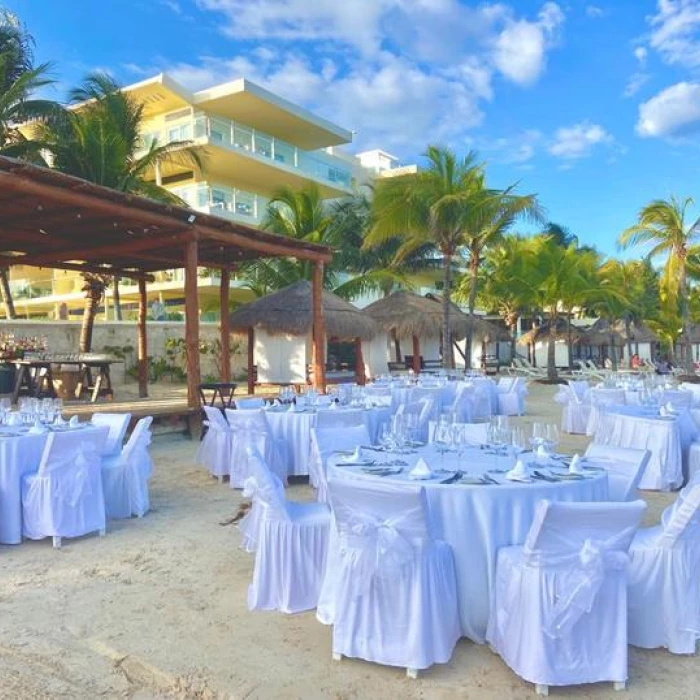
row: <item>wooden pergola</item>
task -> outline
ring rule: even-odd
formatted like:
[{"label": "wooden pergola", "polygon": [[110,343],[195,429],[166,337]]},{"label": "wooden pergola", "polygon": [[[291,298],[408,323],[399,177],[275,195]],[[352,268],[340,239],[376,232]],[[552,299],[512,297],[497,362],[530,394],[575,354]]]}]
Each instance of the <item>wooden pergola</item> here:
[{"label": "wooden pergola", "polygon": [[199,358],[199,315],[197,289],[197,267],[221,270],[221,328],[222,382],[230,382],[230,318],[227,312],[231,274],[242,261],[259,258],[290,257],[313,262],[313,316],[314,380],[318,389],[325,390],[324,326],[321,299],[324,264],[331,260],[333,252],[327,247],[293,240],[183,207],[166,204],[108,189],[68,175],[0,156],[0,267],[23,265],[71,270],[136,279],[139,286],[138,339],[139,394],[147,396],[147,283],[154,280],[152,273],[173,268],[185,268],[185,335],[188,400],[189,407],[199,406],[200,363]]}]

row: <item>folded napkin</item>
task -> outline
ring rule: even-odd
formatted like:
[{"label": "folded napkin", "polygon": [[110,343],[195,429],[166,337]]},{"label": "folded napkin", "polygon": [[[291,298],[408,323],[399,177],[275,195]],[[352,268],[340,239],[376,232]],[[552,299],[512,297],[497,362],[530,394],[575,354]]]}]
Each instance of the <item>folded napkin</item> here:
[{"label": "folded napkin", "polygon": [[535,457],[538,464],[546,464],[549,459],[549,454],[546,449],[544,445],[540,444],[535,451]]},{"label": "folded napkin", "polygon": [[419,458],[415,466],[409,473],[409,478],[415,480],[423,480],[432,478],[433,475],[427,463],[423,458]]},{"label": "folded napkin", "polygon": [[583,472],[582,461],[580,456],[577,452],[573,457],[570,463],[569,468],[569,473],[574,474],[582,474]]},{"label": "folded napkin", "polygon": [[22,416],[18,413],[14,412],[9,414],[7,418],[7,426],[18,426],[23,424]]},{"label": "folded napkin", "polygon": [[510,480],[516,481],[520,481],[529,479],[529,475],[527,467],[524,461],[518,458],[514,467],[506,474],[506,478]]},{"label": "folded napkin", "polygon": [[72,427],[77,427],[81,424],[80,423],[78,416],[75,415],[71,417],[69,421],[69,425]]},{"label": "folded napkin", "polygon": [[40,422],[36,421],[29,431],[30,434],[42,434],[47,432],[47,428]]},{"label": "folded napkin", "polygon": [[342,462],[354,463],[361,462],[363,459],[362,449],[361,446],[357,446],[352,453],[343,458]]},{"label": "folded napkin", "polygon": [[291,403],[288,408],[287,411],[290,412],[295,412],[296,410],[296,405],[293,403]]},{"label": "folded napkin", "polygon": [[333,401],[332,403],[331,401],[330,408],[332,410],[334,410],[339,408],[339,404],[335,401]]}]

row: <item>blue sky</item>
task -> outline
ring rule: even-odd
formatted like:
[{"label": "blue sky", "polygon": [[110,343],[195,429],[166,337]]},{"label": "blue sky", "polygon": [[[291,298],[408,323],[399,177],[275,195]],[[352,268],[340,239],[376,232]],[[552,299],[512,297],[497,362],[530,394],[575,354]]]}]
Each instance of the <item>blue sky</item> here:
[{"label": "blue sky", "polygon": [[700,0],[508,0],[482,3],[463,0],[91,0],[0,0],[0,4],[19,14],[36,38],[38,59],[53,61],[59,98],[89,70],[106,69],[126,85],[165,70],[193,90],[244,76],[356,132],[354,150],[383,147],[407,162],[415,162],[428,143],[447,144],[460,153],[474,147],[488,164],[489,179],[495,187],[519,181],[521,192],[537,192],[551,219],[568,227],[583,240],[612,255],[619,232],[634,221],[637,210],[652,197],[697,195],[700,121]]}]

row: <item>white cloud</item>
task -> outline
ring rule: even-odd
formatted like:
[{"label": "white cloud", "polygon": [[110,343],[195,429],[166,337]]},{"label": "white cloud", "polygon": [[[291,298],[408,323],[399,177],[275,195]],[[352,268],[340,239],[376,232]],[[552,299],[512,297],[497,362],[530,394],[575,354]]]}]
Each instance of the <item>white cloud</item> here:
[{"label": "white cloud", "polygon": [[650,77],[647,73],[641,72],[635,72],[630,78],[623,92],[623,96],[628,98],[634,96],[648,81]]},{"label": "white cloud", "polygon": [[635,57],[641,66],[645,66],[648,55],[648,50],[643,46],[639,46],[634,49],[633,53]]},{"label": "white cloud", "polygon": [[516,165],[522,167],[529,163],[536,155],[544,139],[543,134],[537,129],[526,129],[516,135],[488,141],[481,141],[473,145],[484,153],[488,160],[492,160],[499,163]]},{"label": "white cloud", "polygon": [[606,11],[600,7],[595,5],[589,5],[585,7],[586,14],[588,17],[596,19],[596,18],[600,18],[606,15]]},{"label": "white cloud", "polygon": [[659,52],[664,61],[670,64],[677,64],[688,67],[695,68],[700,67],[700,0],[657,0],[657,13],[648,20],[652,28],[649,40],[650,46]]},{"label": "white cloud", "polygon": [[509,22],[496,39],[493,59],[495,65],[502,74],[513,82],[525,86],[533,84],[540,76],[546,66],[546,50],[554,44],[557,31],[564,21],[564,14],[556,3],[548,2],[542,8],[535,22],[521,20]]},{"label": "white cloud", "polygon": [[559,128],[555,133],[554,138],[548,149],[550,154],[566,161],[572,161],[589,156],[595,146],[603,144],[613,144],[615,139],[600,125],[587,122],[582,122],[572,126]]},{"label": "white cloud", "polygon": [[639,106],[639,117],[636,128],[638,134],[644,137],[682,137],[700,130],[700,83],[690,82],[680,82],[664,90]]}]

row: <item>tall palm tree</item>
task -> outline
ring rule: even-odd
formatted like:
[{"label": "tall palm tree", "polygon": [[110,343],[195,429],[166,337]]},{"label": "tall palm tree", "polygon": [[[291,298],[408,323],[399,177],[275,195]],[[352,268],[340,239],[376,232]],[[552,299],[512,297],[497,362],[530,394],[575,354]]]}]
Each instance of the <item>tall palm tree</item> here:
[{"label": "tall palm tree", "polygon": [[441,255],[443,270],[443,313],[442,354],[445,365],[450,368],[452,361],[449,315],[451,307],[453,260],[467,244],[466,231],[466,219],[483,189],[483,167],[476,163],[476,155],[473,151],[460,160],[450,149],[429,146],[426,153],[427,166],[416,173],[381,180],[376,184],[373,205],[374,223],[365,241],[365,248],[371,248],[396,238],[401,241],[396,254],[397,261],[428,245]]},{"label": "tall palm tree", "polygon": [[[544,213],[534,195],[519,195],[515,193],[515,185],[503,191],[483,188],[467,213],[466,230],[466,248],[468,252],[468,271],[469,283],[468,310],[469,316],[473,318],[478,290],[479,272],[483,259],[484,251],[499,241],[514,225],[522,217],[534,222],[542,222]],[[471,350],[473,329],[470,323],[466,341],[467,367],[471,362]]]},{"label": "tall palm tree", "polygon": [[623,247],[643,245],[651,246],[648,257],[653,258],[661,256],[666,258],[662,282],[669,299],[669,305],[678,308],[682,325],[682,335],[683,357],[685,368],[689,374],[693,374],[693,365],[689,329],[689,311],[687,281],[687,255],[700,236],[700,218],[689,220],[687,211],[693,204],[693,200],[689,198],[681,200],[674,196],[669,200],[655,200],[643,207],[638,216],[638,222],[624,231],[620,237],[620,242]]},{"label": "tall palm tree", "polygon": [[[34,65],[34,39],[16,16],[6,10],[0,10],[0,155],[40,161],[40,144],[25,137],[16,126],[31,119],[44,118],[55,113],[59,109],[55,103],[33,97],[35,93],[52,82],[47,76],[49,64]],[[0,270],[0,297],[4,305],[7,318],[14,319],[16,314],[8,278],[9,269],[3,266]]]},{"label": "tall palm tree", "polygon": [[[39,127],[39,134],[44,148],[50,153],[53,167],[61,171],[116,190],[142,195],[160,201],[182,203],[177,197],[148,178],[158,163],[166,162],[202,169],[202,158],[184,142],[173,142],[161,146],[155,140],[145,147],[142,143],[140,133],[143,121],[144,106],[122,91],[117,83],[107,74],[96,72],[88,75],[80,86],[70,92],[70,101],[77,107]],[[98,287],[105,282],[101,276],[86,275],[86,301],[80,351],[89,352],[96,309],[105,290]]]}]

